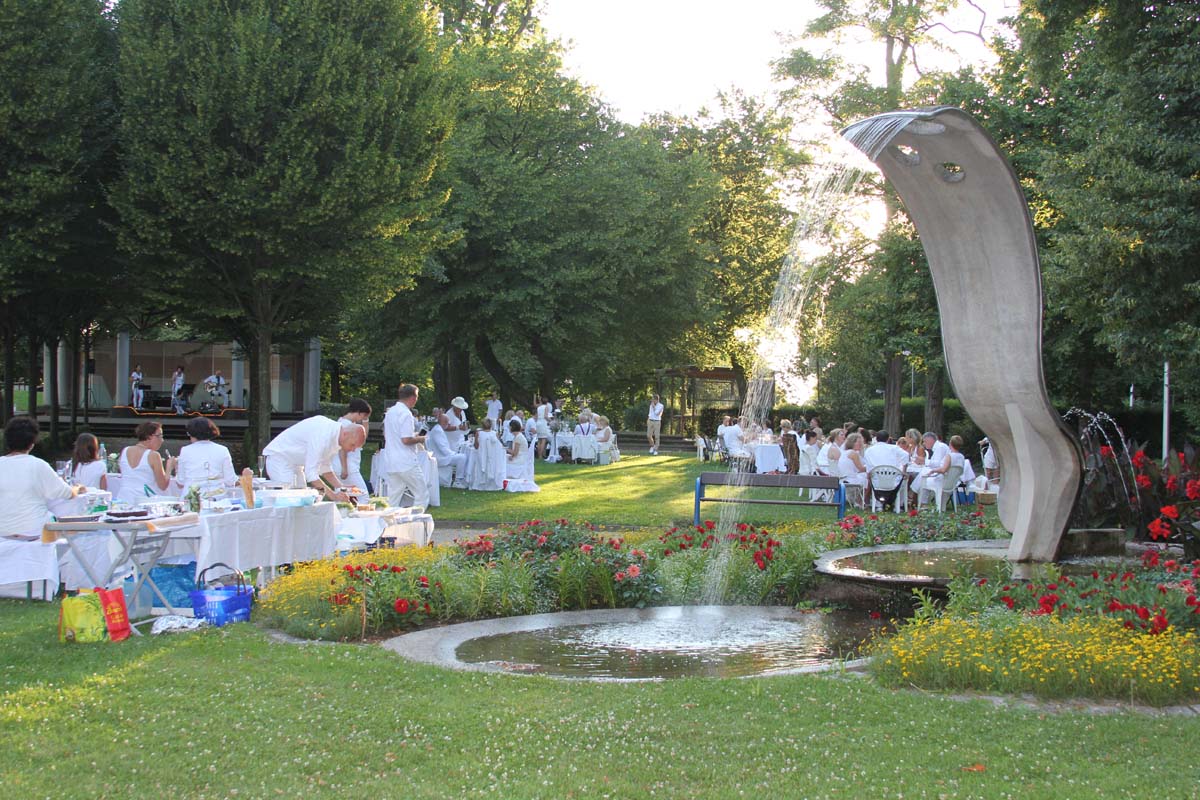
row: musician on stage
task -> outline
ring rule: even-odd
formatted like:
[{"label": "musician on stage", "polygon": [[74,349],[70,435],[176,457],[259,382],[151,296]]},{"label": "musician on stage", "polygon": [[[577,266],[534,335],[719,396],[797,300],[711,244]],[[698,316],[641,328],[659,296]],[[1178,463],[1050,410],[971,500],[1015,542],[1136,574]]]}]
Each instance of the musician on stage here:
[{"label": "musician on stage", "polygon": [[132,405],[135,410],[141,410],[144,397],[142,386],[144,376],[141,364],[136,364],[129,377],[131,388],[131,401]]},{"label": "musician on stage", "polygon": [[222,371],[218,369],[204,381],[205,387],[217,405],[223,408],[225,407],[228,394],[226,380],[222,374]]}]

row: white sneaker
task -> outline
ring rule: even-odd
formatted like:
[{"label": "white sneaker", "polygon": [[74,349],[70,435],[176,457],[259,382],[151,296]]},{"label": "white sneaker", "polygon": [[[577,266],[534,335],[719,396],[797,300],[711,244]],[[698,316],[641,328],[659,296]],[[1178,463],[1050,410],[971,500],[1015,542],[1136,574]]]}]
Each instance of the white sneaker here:
[{"label": "white sneaker", "polygon": [[650,455],[657,455],[657,451],[656,450],[652,448],[649,452]]}]

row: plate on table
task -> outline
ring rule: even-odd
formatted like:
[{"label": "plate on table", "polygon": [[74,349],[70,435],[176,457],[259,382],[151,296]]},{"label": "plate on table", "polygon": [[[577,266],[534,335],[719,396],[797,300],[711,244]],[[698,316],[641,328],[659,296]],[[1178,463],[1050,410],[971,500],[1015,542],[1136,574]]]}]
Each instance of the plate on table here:
[{"label": "plate on table", "polygon": [[108,510],[107,517],[114,519],[126,519],[135,520],[141,518],[145,518],[149,516],[148,510],[144,509],[138,509],[136,510]]},{"label": "plate on table", "polygon": [[99,521],[102,514],[96,514],[57,516],[56,521],[60,523],[87,523]]}]

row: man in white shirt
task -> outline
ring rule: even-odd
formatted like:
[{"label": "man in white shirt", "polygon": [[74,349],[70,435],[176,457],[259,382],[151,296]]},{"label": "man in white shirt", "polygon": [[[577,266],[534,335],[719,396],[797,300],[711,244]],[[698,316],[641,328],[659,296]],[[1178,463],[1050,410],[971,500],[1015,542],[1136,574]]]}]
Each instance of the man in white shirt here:
[{"label": "man in white shirt", "polygon": [[227,382],[219,369],[213,374],[206,378],[204,383],[210,395],[219,406],[223,407],[226,405],[227,391]]},{"label": "man in white shirt", "polygon": [[550,435],[550,420],[553,416],[554,406],[548,399],[537,405],[535,412],[537,447],[537,457],[540,459],[545,457]]},{"label": "man in white shirt", "polygon": [[[864,450],[862,457],[868,472],[876,467],[883,466],[893,467],[904,473],[908,459],[908,454],[900,447],[891,443],[888,431],[881,430],[876,432],[875,442]],[[894,504],[900,487],[891,490],[883,491],[874,491],[876,496],[886,507]]]},{"label": "man in white shirt", "polygon": [[502,420],[503,408],[503,404],[498,398],[497,393],[492,392],[486,404],[487,408],[487,418],[493,420],[493,428],[497,430]]},{"label": "man in white shirt", "polygon": [[723,433],[724,440],[727,452],[732,457],[737,457],[749,455],[745,445],[742,423],[747,421],[744,416],[731,425],[727,426]]},{"label": "man in white shirt", "polygon": [[398,402],[387,411],[384,418],[385,456],[387,460],[385,472],[389,492],[388,499],[391,506],[400,507],[406,490],[412,495],[414,508],[425,509],[429,504],[429,490],[426,483],[421,459],[428,458],[425,449],[426,435],[416,433],[416,424],[411,410],[418,402],[418,388],[410,383],[399,386]]},{"label": "man in white shirt", "polygon": [[[366,495],[369,491],[367,484],[361,472],[361,466],[362,448],[351,451],[341,450],[338,455],[339,477],[344,485],[358,488],[361,494]],[[340,418],[340,422],[344,425],[360,425],[367,431],[372,407],[364,400],[357,397],[349,401],[347,413]]]},{"label": "man in white shirt", "polygon": [[657,455],[660,442],[661,426],[661,422],[664,411],[664,407],[658,394],[653,394],[649,406],[647,424],[647,437],[650,448],[650,455]]},{"label": "man in white shirt", "polygon": [[446,422],[442,423],[451,450],[457,452],[461,444],[465,439],[469,426],[467,422],[465,413],[469,405],[462,396],[455,396],[445,414]]},{"label": "man in white shirt", "polygon": [[275,481],[291,482],[298,467],[303,467],[307,484],[322,493],[326,499],[345,502],[350,498],[340,490],[343,484],[333,469],[333,460],[339,449],[349,451],[362,447],[366,438],[365,428],[360,425],[342,425],[340,421],[317,415],[303,420],[286,429],[272,440],[263,450],[268,476]]},{"label": "man in white shirt", "polygon": [[[427,447],[437,461],[439,472],[439,483],[445,487],[465,483],[467,460],[467,455],[459,452],[451,446],[449,439],[449,429],[453,424],[446,413],[438,416],[437,422],[427,434]],[[441,470],[448,466],[453,468],[453,480],[449,475],[443,476]]]}]

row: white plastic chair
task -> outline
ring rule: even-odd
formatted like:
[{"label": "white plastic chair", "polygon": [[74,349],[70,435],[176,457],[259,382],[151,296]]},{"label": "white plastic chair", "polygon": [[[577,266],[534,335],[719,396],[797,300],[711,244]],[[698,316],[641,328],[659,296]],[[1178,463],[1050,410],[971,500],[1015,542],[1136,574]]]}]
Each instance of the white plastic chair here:
[{"label": "white plastic chair", "polygon": [[896,491],[896,498],[894,505],[898,512],[900,504],[899,490],[904,478],[903,474],[898,468],[886,465],[879,465],[871,469],[869,473],[869,484],[871,488],[871,509],[874,513],[882,505],[876,493]]},{"label": "white plastic chair", "polygon": [[[962,471],[962,466],[951,466],[943,476],[928,476],[924,479],[922,487],[918,497],[918,509],[924,506],[926,495],[934,496],[936,510],[941,513],[945,506],[945,500],[949,499],[953,504],[955,511],[959,509],[955,489],[961,477]],[[942,477],[940,481],[936,481],[936,477]],[[934,485],[930,487],[931,479]]]}]

